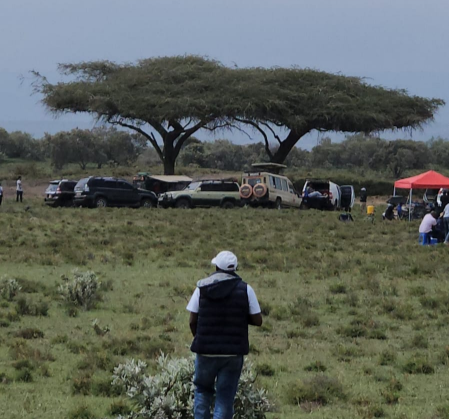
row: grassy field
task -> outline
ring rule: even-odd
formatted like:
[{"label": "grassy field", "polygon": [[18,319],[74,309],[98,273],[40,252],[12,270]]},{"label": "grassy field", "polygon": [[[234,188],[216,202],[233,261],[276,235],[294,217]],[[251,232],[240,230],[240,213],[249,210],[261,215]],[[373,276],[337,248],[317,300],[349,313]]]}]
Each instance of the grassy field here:
[{"label": "grassy field", "polygon": [[[442,246],[422,247],[417,244],[417,223],[367,221],[355,211],[355,223],[340,224],[335,213],[238,209],[234,210],[48,209],[36,200],[26,212],[23,205],[8,201],[0,210],[0,277],[17,279],[23,288],[12,300],[0,299],[0,417],[11,419],[38,419],[82,418],[72,412],[85,405],[96,419],[105,417],[129,402],[110,387],[112,367],[127,358],[145,359],[153,369],[159,350],[178,356],[188,356],[191,339],[185,307],[197,281],[211,271],[210,260],[219,250],[228,249],[239,255],[241,276],[254,287],[263,308],[264,326],[251,331],[251,352],[248,358],[253,361],[259,373],[257,383],[267,388],[277,407],[269,418],[370,418],[375,417],[432,419],[449,417],[449,404],[447,400],[449,352],[449,298],[447,248]],[[102,282],[102,299],[94,309],[87,311],[71,309],[61,299],[57,289],[74,268],[95,271]],[[108,333],[96,333],[92,325],[95,318],[101,329],[108,328]]]}]

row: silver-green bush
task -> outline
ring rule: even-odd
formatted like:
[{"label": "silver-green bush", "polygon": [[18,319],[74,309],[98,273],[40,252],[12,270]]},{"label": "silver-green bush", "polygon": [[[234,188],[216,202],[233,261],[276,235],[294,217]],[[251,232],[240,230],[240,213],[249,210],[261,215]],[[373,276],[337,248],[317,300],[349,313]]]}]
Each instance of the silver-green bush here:
[{"label": "silver-green bush", "polygon": [[[137,405],[135,412],[125,417],[120,416],[116,419],[193,419],[193,405],[194,387],[193,383],[194,367],[194,358],[170,358],[162,353],[158,359],[158,373],[152,377],[145,374],[147,364],[139,360],[129,360],[114,369],[113,380],[113,385],[122,387],[126,392],[127,396]],[[273,406],[268,398],[265,390],[257,388],[254,383],[255,376],[251,362],[245,362],[241,377],[238,391],[235,402],[235,419],[265,419],[265,413],[271,410]]]},{"label": "silver-green bush", "polygon": [[65,284],[59,286],[58,291],[67,302],[81,307],[85,310],[89,310],[98,301],[99,295],[99,288],[101,284],[96,274],[91,271],[81,272],[77,270],[73,270],[73,280],[69,282],[68,278],[63,278],[67,280]]},{"label": "silver-green bush", "polygon": [[13,299],[18,293],[21,289],[21,287],[17,281],[18,280],[10,278],[8,279],[4,278],[2,281],[0,289],[0,293],[2,297],[8,301],[12,301]]}]

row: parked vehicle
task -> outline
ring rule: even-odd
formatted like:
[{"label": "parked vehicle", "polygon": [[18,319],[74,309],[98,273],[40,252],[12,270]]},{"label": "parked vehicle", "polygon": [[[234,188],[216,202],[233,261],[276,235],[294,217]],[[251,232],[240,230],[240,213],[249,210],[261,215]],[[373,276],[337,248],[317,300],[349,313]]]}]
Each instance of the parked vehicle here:
[{"label": "parked vehicle", "polygon": [[138,188],[148,190],[153,192],[157,195],[163,193],[172,191],[183,190],[186,186],[192,182],[192,178],[185,176],[157,175],[151,175],[147,172],[140,172],[135,176],[133,178],[133,185]]},{"label": "parked vehicle", "polygon": [[109,206],[122,207],[145,207],[149,208],[157,206],[157,197],[154,192],[148,191],[134,187],[131,183],[123,179],[119,179],[110,177],[91,177],[82,179],[76,184],[75,189],[74,205],[78,206],[93,207],[105,207]]},{"label": "parked vehicle", "polygon": [[[335,210],[343,208],[349,211],[349,210],[354,205],[355,197],[353,185],[346,185],[341,187],[333,182],[326,180],[306,180],[302,193],[302,202],[301,209],[306,209]],[[343,203],[342,200],[342,188],[344,191]]]},{"label": "parked vehicle", "polygon": [[163,193],[159,197],[159,205],[164,208],[172,207],[181,208],[209,207],[218,206],[226,209],[230,209],[240,205],[239,188],[239,184],[234,180],[201,180],[192,182],[184,189],[180,191],[175,191]]},{"label": "parked vehicle", "polygon": [[437,200],[439,199],[441,203],[441,197],[443,193],[443,189],[426,189],[423,196],[423,200],[426,204],[430,204],[437,205]]},{"label": "parked vehicle", "polygon": [[280,209],[283,207],[294,207],[299,208],[301,203],[301,197],[296,191],[291,181],[285,176],[279,174],[278,172],[287,166],[271,163],[259,163],[251,165],[256,169],[264,169],[266,170],[253,171],[244,173],[242,177],[242,185],[240,189],[240,197],[243,205],[249,205],[255,207],[268,207]]},{"label": "parked vehicle", "polygon": [[45,196],[44,200],[45,204],[54,207],[68,207],[73,206],[73,199],[75,195],[74,188],[77,183],[78,182],[65,179],[60,180],[55,180],[50,182],[45,192]]}]

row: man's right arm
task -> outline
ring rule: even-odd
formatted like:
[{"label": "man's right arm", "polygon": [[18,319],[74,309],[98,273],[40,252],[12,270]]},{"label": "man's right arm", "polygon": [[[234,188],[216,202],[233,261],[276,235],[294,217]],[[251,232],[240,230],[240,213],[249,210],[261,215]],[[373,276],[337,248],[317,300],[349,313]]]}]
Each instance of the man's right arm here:
[{"label": "man's right arm", "polygon": [[261,313],[256,313],[258,314],[249,314],[248,319],[248,324],[250,325],[257,326],[261,326],[263,322],[263,321]]}]

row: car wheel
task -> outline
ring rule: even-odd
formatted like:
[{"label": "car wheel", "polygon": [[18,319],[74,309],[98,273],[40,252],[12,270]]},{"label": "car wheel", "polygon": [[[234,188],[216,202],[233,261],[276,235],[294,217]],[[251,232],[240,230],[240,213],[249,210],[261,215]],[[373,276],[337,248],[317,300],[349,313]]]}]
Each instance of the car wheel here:
[{"label": "car wheel", "polygon": [[107,206],[107,202],[106,198],[102,197],[100,197],[95,200],[95,207],[100,208],[108,207]]},{"label": "car wheel", "polygon": [[283,209],[282,208],[282,202],[280,198],[277,198],[275,202],[275,208],[279,210]]},{"label": "car wheel", "polygon": [[190,202],[186,199],[181,199],[177,201],[175,205],[176,208],[186,209],[191,208]]},{"label": "car wheel", "polygon": [[143,201],[142,199],[141,205],[142,207],[147,208],[154,208],[155,206],[152,200],[148,199],[144,199]]},{"label": "car wheel", "polygon": [[233,202],[231,201],[226,201],[222,203],[221,208],[226,209],[233,209],[235,206]]}]

